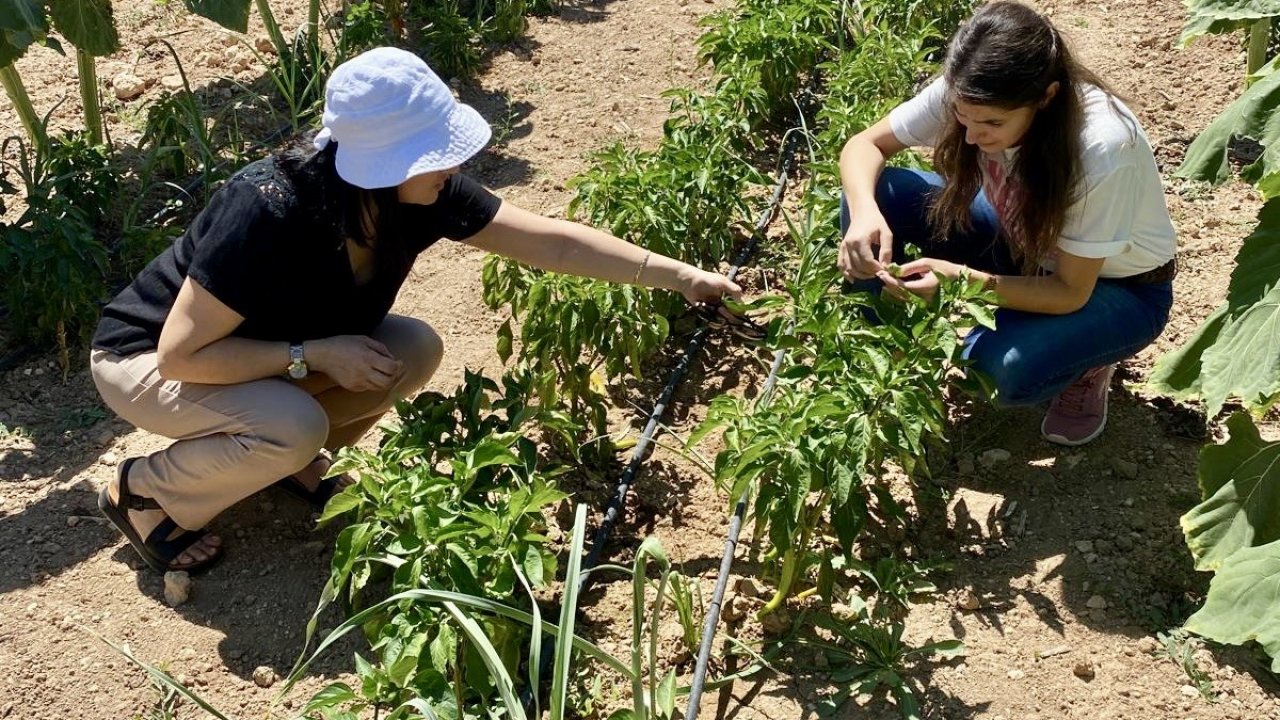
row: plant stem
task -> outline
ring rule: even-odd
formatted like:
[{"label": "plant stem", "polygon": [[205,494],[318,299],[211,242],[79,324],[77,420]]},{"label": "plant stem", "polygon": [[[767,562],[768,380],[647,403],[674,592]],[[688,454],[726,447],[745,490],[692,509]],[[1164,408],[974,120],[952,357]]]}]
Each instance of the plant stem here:
[{"label": "plant stem", "polygon": [[290,49],[275,18],[267,0],[255,0],[257,8],[270,38],[276,49],[278,57],[285,58]]},{"label": "plant stem", "polygon": [[89,141],[95,146],[103,144],[103,125],[97,87],[96,62],[93,56],[81,49],[76,49],[77,70],[79,78],[79,86],[83,107],[84,122]]},{"label": "plant stem", "polygon": [[0,82],[3,86],[18,115],[21,122],[29,137],[39,151],[47,144],[43,126],[36,113],[19,75],[12,64],[0,69]]},{"label": "plant stem", "polygon": [[1251,76],[1267,62],[1267,52],[1270,38],[1271,18],[1263,18],[1250,25],[1246,73]]},{"label": "plant stem", "polygon": [[310,0],[308,12],[307,31],[308,38],[312,41],[316,41],[318,37],[318,31],[320,12],[320,0]]},{"label": "plant stem", "polygon": [[777,610],[789,596],[791,587],[799,575],[803,559],[808,550],[813,531],[830,499],[829,491],[823,490],[810,512],[803,516],[800,541],[788,547],[784,553],[783,567],[779,585],[775,594],[770,600],[757,614],[758,619]]}]

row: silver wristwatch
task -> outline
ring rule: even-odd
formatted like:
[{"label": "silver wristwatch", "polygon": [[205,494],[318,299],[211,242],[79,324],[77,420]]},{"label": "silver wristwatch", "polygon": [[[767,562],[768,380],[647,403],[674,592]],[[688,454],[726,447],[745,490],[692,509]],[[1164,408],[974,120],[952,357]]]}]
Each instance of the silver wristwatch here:
[{"label": "silver wristwatch", "polygon": [[287,373],[289,377],[295,380],[300,380],[308,376],[308,366],[305,360],[303,352],[303,345],[299,343],[289,345],[289,354],[290,362],[287,368]]}]

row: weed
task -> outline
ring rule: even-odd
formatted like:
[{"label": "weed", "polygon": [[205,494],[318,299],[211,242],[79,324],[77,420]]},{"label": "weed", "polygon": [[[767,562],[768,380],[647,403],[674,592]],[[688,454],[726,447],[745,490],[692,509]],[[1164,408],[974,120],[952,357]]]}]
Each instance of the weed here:
[{"label": "weed", "polygon": [[1216,702],[1217,694],[1213,687],[1212,678],[1200,668],[1195,657],[1197,651],[1204,647],[1203,641],[1191,635],[1184,629],[1179,628],[1166,633],[1162,632],[1156,635],[1160,645],[1156,652],[1157,657],[1167,659],[1179,666],[1203,699],[1208,702]]}]

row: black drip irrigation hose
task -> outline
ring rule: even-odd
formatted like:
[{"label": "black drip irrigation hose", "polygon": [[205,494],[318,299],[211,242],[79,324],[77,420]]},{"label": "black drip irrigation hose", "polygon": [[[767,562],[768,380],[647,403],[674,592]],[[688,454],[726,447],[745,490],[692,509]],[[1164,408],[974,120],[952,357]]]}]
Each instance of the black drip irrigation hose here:
[{"label": "black drip irrigation hose", "polygon": [[[695,720],[699,711],[711,653],[730,574],[747,508],[746,493],[736,504],[726,536],[724,552],[722,556],[717,580],[705,618],[702,640],[700,644],[684,720]],[[760,394],[760,402],[767,402],[777,381],[777,376],[785,355],[784,349],[775,352],[770,372]]]},{"label": "black drip irrigation hose", "polygon": [[[596,574],[591,572],[597,565],[604,548],[620,516],[631,488],[645,459],[658,426],[687,371],[700,352],[711,329],[704,320],[693,333],[668,381],[649,415],[648,420],[625,469],[606,508],[600,525],[593,537],[592,545],[582,565],[578,594],[584,594],[594,581]],[[799,133],[791,132],[786,137],[776,181],[768,204],[756,222],[755,231],[748,242],[734,259],[726,277],[732,282],[757,248],[761,238],[778,211],[794,162]],[[554,647],[544,646],[540,659],[540,677],[548,679],[554,656]],[[528,714],[533,712],[533,689],[526,687],[522,692],[521,700]],[[775,367],[782,360],[779,356],[775,361]],[[722,576],[727,577],[727,571],[722,571]]]}]

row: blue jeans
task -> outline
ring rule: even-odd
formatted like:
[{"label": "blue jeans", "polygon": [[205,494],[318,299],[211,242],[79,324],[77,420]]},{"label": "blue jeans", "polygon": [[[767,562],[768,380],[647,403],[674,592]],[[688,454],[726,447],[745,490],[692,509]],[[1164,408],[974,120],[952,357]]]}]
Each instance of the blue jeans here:
[{"label": "blue jeans", "polygon": [[[1085,306],[1071,314],[1055,315],[1004,309],[996,311],[996,331],[978,327],[966,338],[963,356],[993,384],[999,405],[1036,405],[1051,399],[1091,368],[1120,361],[1132,356],[1155,340],[1166,325],[1173,300],[1172,282],[1140,284],[1120,280],[1100,279]],[[903,262],[906,242],[920,247],[923,256],[944,259],[996,274],[1017,275],[1021,272],[1000,232],[997,214],[981,191],[971,205],[972,229],[940,240],[934,236],[926,216],[930,196],[944,185],[942,179],[934,173],[890,167],[882,172],[876,188],[876,201],[894,236],[894,262]],[[841,200],[841,235],[850,223],[848,206]],[[860,288],[879,288],[878,279],[856,283]]]}]

